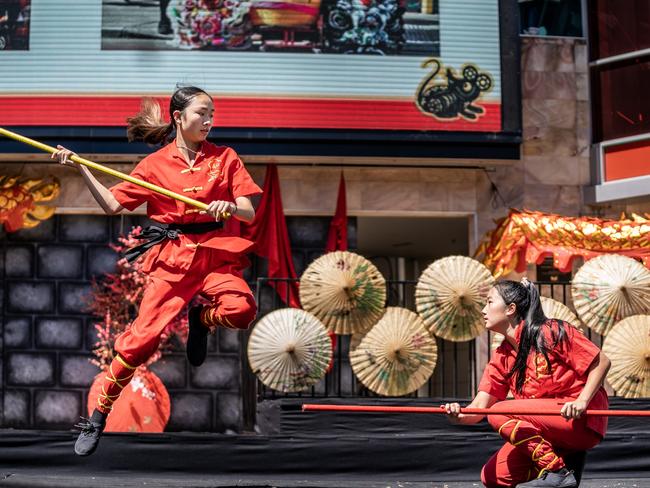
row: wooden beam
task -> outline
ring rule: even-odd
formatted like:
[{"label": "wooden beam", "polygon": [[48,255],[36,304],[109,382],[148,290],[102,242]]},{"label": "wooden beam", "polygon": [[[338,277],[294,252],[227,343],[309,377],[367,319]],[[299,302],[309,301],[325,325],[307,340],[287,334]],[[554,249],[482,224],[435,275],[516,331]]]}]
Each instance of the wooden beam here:
[{"label": "wooden beam", "polygon": [[[287,166],[316,166],[399,167],[486,168],[500,166],[510,166],[517,163],[517,160],[434,158],[361,157],[343,156],[295,156],[291,155],[281,156],[247,155],[240,155],[247,165],[263,165],[271,163]],[[103,164],[115,164],[136,163],[146,156],[146,154],[83,154],[84,158]],[[52,162],[48,154],[36,153],[2,153],[0,157],[0,162],[11,163],[28,163],[43,164]]]}]

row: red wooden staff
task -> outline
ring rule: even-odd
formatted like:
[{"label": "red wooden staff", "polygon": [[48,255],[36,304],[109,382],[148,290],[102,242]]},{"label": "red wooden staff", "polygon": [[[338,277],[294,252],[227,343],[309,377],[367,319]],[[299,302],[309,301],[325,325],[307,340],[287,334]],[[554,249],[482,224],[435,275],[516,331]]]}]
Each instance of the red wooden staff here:
[{"label": "red wooden staff", "polygon": [[[303,412],[325,411],[333,412],[337,411],[342,412],[387,413],[413,413],[446,414],[444,406],[432,407],[423,407],[355,405],[310,404],[309,404],[303,404],[302,408]],[[460,412],[464,414],[491,415],[521,415],[544,416],[560,416],[560,410],[555,410],[535,408],[519,408],[515,409],[501,408],[497,406],[490,408],[461,408]],[[650,411],[638,410],[586,410],[585,415],[604,416],[641,417],[650,417]]]}]

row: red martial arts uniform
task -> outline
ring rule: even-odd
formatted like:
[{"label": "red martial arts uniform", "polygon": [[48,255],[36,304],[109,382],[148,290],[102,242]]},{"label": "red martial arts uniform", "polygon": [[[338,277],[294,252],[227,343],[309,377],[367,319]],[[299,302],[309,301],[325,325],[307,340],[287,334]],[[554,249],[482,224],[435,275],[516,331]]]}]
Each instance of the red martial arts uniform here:
[{"label": "red martial arts uniform", "polygon": [[[504,341],[495,351],[485,370],[478,389],[496,397],[500,408],[535,408],[560,410],[563,404],[576,399],[583,389],[587,379],[587,371],[601,350],[570,324],[564,323],[567,339],[554,346],[558,331],[558,321],[550,318],[542,328],[548,351],[549,366],[544,356],[534,351],[530,353],[522,392],[518,393],[515,388],[516,374],[509,376],[516,359],[516,351],[508,341]],[[490,415],[487,421],[508,442],[488,460],[480,474],[485,487],[512,487],[538,477],[542,470],[554,471],[564,467],[563,455],[573,451],[584,451],[597,445],[605,435],[608,417],[589,416],[568,420],[560,416],[516,416]],[[600,387],[589,404],[588,409],[608,409],[608,399],[604,388]],[[523,324],[516,329],[516,340],[519,341]],[[510,391],[516,399],[504,401]]]},{"label": "red martial arts uniform", "polygon": [[[107,413],[137,366],[145,362],[157,349],[162,331],[190,300],[195,294],[202,294],[212,302],[212,306],[203,309],[200,320],[209,328],[220,326],[239,329],[246,329],[255,318],[256,308],[254,298],[241,273],[248,264],[245,254],[254,244],[250,241],[239,237],[239,221],[233,218],[226,221],[223,228],[200,234],[179,234],[177,239],[167,239],[148,250],[143,259],[143,270],[152,278],[144,291],[138,314],[131,327],[117,338],[114,349],[118,354],[109,369],[102,394],[98,400],[98,409]],[[132,172],[132,176],[206,203],[217,200],[234,202],[237,197],[259,194],[261,190],[253,181],[233,149],[204,142],[191,169],[174,141],[141,161]],[[192,206],[127,182],[123,182],[109,189],[124,209],[133,210],[146,202],[148,218],[163,224],[190,224],[214,222],[214,218]]]}]

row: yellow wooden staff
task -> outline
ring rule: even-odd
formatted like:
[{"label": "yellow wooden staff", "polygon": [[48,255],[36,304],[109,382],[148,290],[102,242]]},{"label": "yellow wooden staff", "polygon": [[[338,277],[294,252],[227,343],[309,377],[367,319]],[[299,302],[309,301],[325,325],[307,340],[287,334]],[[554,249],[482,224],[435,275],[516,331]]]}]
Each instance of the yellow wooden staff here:
[{"label": "yellow wooden staff", "polygon": [[[77,163],[116,177],[134,184],[148,189],[152,191],[183,202],[203,210],[207,210],[208,205],[204,203],[148,182],[144,181],[121,172],[91,161],[72,154],[69,159]],[[53,153],[59,150],[56,148],[10,131],[0,127],[0,134],[7,137],[32,146],[46,152]],[[225,213],[221,218],[228,218],[231,214]]]}]

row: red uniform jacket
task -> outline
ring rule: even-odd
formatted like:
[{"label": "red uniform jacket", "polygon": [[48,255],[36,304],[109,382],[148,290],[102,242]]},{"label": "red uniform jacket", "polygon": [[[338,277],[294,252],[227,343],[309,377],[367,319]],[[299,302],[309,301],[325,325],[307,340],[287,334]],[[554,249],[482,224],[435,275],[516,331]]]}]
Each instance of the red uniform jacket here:
[{"label": "red uniform jacket", "polygon": [[[558,320],[550,318],[542,328],[548,350],[548,356],[550,363],[550,372],[544,355],[534,352],[529,355],[525,381],[521,394],[515,390],[516,375],[508,376],[515,362],[516,352],[511,344],[506,340],[496,349],[485,370],[478,389],[488,393],[501,401],[506,399],[508,392],[512,392],[515,399],[555,398],[568,400],[577,398],[584,387],[587,377],[586,372],[601,350],[579,331],[565,322],[566,340],[554,346],[558,331]],[[604,437],[607,426],[607,417],[589,416],[587,420],[587,426]],[[589,405],[589,409],[608,409],[607,394],[602,386],[596,393]],[[516,329],[516,339],[519,341],[523,325]]]},{"label": "red uniform jacket", "polygon": [[[191,169],[174,142],[170,142],[167,146],[144,158],[134,169],[130,175],[205,203],[217,200],[234,202],[237,197],[259,194],[261,190],[254,182],[233,149],[204,142]],[[181,234],[178,239],[168,239],[146,252],[142,269],[156,277],[169,281],[179,281],[190,267],[198,246],[209,248],[219,262],[240,261],[253,245],[251,241],[241,238],[239,220],[232,218],[225,222],[224,228],[203,234],[185,235]],[[110,189],[117,200],[125,209],[132,210],[146,202],[148,218],[161,223],[174,223],[183,224],[215,221],[210,215],[199,213],[200,209],[128,182],[122,182]]]}]

